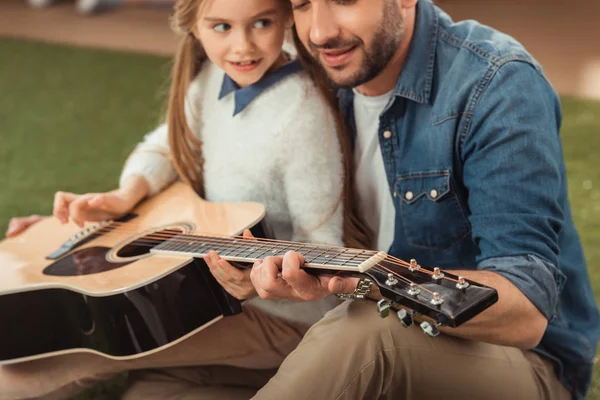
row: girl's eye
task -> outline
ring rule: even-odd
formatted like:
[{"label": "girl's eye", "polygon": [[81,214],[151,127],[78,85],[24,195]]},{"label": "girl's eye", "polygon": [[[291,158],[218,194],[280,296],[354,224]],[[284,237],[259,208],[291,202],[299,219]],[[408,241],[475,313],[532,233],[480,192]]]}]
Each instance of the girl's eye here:
[{"label": "girl's eye", "polygon": [[229,24],[223,23],[219,23],[221,24],[217,24],[212,28],[217,32],[222,33],[226,32],[231,29],[231,26]]},{"label": "girl's eye", "polygon": [[272,21],[268,19],[262,19],[255,22],[254,25],[255,28],[262,29],[266,28],[272,24]]}]

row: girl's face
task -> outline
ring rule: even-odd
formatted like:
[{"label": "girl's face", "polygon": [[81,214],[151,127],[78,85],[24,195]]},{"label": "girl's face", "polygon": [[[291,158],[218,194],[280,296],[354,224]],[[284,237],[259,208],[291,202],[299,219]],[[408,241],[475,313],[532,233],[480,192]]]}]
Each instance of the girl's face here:
[{"label": "girl's face", "polygon": [[208,58],[222,69],[241,87],[249,86],[261,79],[265,73],[282,65],[285,61],[282,50],[285,32],[292,24],[292,16],[284,9],[282,0],[208,0],[206,4],[201,11],[195,26],[195,34],[202,44]]}]

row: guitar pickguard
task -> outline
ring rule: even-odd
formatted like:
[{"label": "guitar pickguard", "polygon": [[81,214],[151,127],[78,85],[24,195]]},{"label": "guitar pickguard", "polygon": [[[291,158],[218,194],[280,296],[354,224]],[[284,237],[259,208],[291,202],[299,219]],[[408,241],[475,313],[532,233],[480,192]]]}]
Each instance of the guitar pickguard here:
[{"label": "guitar pickguard", "polygon": [[128,265],[130,262],[115,263],[107,260],[106,255],[112,249],[107,247],[96,246],[78,250],[64,257],[45,268],[43,272],[45,275],[58,276],[74,276],[87,275],[105,272]]}]

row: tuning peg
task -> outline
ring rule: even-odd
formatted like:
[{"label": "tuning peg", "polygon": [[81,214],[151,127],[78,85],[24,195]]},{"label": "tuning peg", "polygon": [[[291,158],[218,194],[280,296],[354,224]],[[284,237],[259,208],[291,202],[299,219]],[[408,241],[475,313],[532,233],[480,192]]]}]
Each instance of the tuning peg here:
[{"label": "tuning peg", "polygon": [[409,289],[408,289],[407,293],[412,296],[415,297],[420,294],[421,291],[415,283],[410,283]]},{"label": "tuning peg", "polygon": [[397,312],[397,315],[401,322],[403,326],[403,327],[407,328],[412,326],[414,322],[413,315],[413,313],[409,313],[406,309],[402,309]]},{"label": "tuning peg", "polygon": [[410,262],[409,271],[411,272],[413,272],[417,271],[420,267],[417,262],[416,259],[411,259]]},{"label": "tuning peg", "polygon": [[383,318],[385,318],[389,316],[390,309],[391,307],[389,303],[389,302],[384,299],[382,299],[377,302],[377,308],[379,315]]},{"label": "tuning peg", "polygon": [[388,273],[388,278],[385,283],[385,284],[389,286],[393,286],[397,285],[399,281],[395,277],[393,273]]},{"label": "tuning peg", "polygon": [[461,276],[459,276],[458,279],[458,281],[456,285],[457,289],[465,291],[464,290],[469,287],[469,282],[467,282],[465,278]]},{"label": "tuning peg", "polygon": [[438,336],[440,332],[439,331],[437,327],[439,324],[435,326],[430,323],[426,321],[425,321],[420,324],[420,326],[424,333],[432,337],[434,337]]},{"label": "tuning peg", "polygon": [[432,296],[432,298],[430,302],[434,305],[439,306],[442,304],[443,304],[444,300],[443,300],[438,292],[434,292]]},{"label": "tuning peg", "polygon": [[438,281],[444,278],[445,274],[441,272],[440,268],[436,267],[435,266],[433,273],[432,278],[434,281]]}]

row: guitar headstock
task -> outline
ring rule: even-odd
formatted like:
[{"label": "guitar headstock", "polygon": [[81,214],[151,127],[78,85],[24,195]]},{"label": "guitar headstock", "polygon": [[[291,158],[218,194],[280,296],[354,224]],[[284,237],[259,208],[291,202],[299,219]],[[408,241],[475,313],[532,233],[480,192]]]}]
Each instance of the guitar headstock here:
[{"label": "guitar headstock", "polygon": [[375,282],[380,289],[382,295],[390,301],[399,305],[404,306],[418,313],[429,317],[441,324],[451,327],[457,327],[469,320],[489,307],[498,300],[497,290],[435,268],[433,270],[422,267],[414,260],[409,263],[389,256],[364,273]]}]

